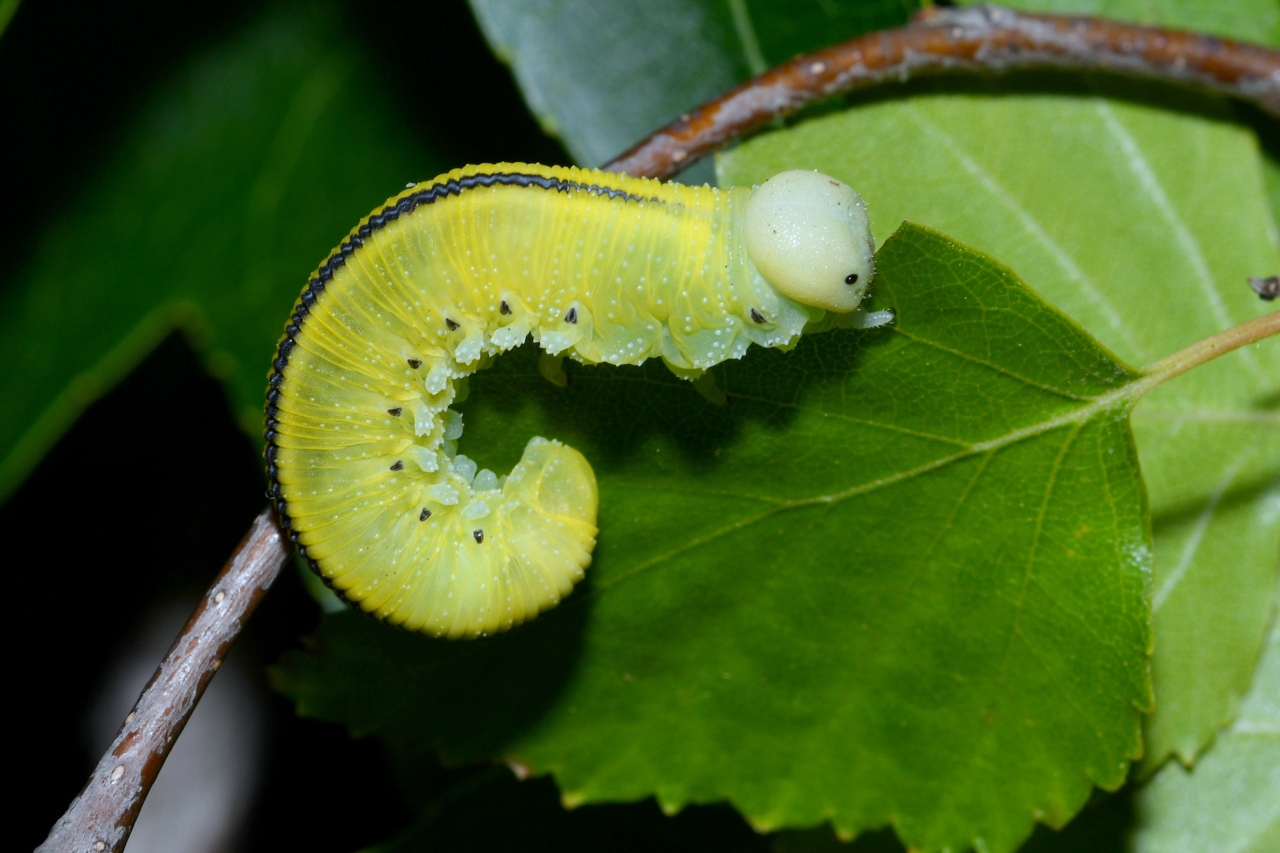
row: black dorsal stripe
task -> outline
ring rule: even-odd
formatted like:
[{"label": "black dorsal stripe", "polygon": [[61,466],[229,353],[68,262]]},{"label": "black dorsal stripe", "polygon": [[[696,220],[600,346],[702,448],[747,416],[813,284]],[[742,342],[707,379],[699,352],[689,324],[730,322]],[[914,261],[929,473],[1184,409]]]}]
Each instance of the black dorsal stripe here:
[{"label": "black dorsal stripe", "polygon": [[[336,273],[367,239],[390,223],[422,206],[453,196],[461,195],[466,190],[499,186],[533,187],[566,193],[577,191],[627,201],[663,203],[659,198],[638,196],[625,190],[531,174],[511,172],[495,172],[475,174],[442,182],[405,196],[374,213],[331,253],[304,288],[279,344],[269,377],[265,418],[265,457],[268,479],[268,497],[274,505],[285,530],[291,531],[291,521],[278,479],[278,470],[275,460],[278,449],[275,443],[278,411],[279,388],[288,359],[311,308]],[[296,532],[290,536],[313,571],[341,596],[298,542]]]},{"label": "black dorsal stripe", "polygon": [[[420,207],[471,189],[498,186],[536,187],[552,191],[566,192],[579,191],[608,198],[628,201],[662,203],[658,198],[638,196],[621,189],[523,173],[504,173],[475,174],[442,182],[406,196],[376,212],[357,228],[353,234],[339,246],[319,268],[304,290],[300,301],[308,309],[339,268],[345,265],[347,258],[363,245],[364,241],[390,223]],[[306,310],[300,315],[296,310],[292,321],[299,329]]]}]

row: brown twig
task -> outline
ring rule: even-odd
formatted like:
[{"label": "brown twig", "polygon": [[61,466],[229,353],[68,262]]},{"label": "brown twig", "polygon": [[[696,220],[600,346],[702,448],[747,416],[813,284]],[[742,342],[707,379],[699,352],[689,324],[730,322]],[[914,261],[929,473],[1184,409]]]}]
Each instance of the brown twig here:
[{"label": "brown twig", "polygon": [[289,549],[272,510],[263,510],[191,616],[82,790],[37,851],[52,853],[100,853],[123,850],[141,806],[169,752],[206,687],[256,605],[277,576]]},{"label": "brown twig", "polygon": [[1025,14],[994,6],[979,5],[960,9],[927,9],[909,26],[875,33],[792,60],[749,81],[664,127],[601,168],[638,177],[667,178],[732,140],[822,99],[891,80],[901,82],[924,73],[954,70],[995,72],[1034,68],[1099,69],[1204,88],[1253,102],[1269,114],[1280,116],[1280,53],[1260,46],[1198,34],[1083,17]]}]

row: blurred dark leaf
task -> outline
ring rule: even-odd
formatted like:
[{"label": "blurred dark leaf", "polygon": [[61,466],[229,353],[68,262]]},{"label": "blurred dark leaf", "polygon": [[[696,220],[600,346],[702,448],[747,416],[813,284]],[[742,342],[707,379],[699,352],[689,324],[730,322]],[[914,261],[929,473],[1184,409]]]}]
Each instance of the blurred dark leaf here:
[{"label": "blurred dark leaf", "polygon": [[3,35],[17,10],[21,0],[0,0],[0,36]]},{"label": "blurred dark leaf", "polygon": [[227,384],[241,425],[259,433],[266,368],[287,314],[307,275],[357,219],[409,180],[424,180],[449,166],[401,130],[365,59],[341,37],[335,12],[327,7],[277,9],[230,44],[199,59],[150,106],[118,154],[42,238],[33,257],[0,296],[0,359],[7,367],[0,384],[0,497],[10,492],[89,402],[109,388],[175,327],[185,328],[204,354],[209,369]]},{"label": "blurred dark leaf", "polygon": [[[472,0],[472,7],[495,52],[510,64],[526,99],[547,130],[558,135],[580,165],[597,167],[652,131],[755,74],[794,56],[871,31],[904,24],[919,0],[853,0],[839,3],[828,0],[651,0],[642,4],[621,0],[553,0],[533,4],[516,0]],[[703,166],[697,181],[710,180],[710,170]]]}]

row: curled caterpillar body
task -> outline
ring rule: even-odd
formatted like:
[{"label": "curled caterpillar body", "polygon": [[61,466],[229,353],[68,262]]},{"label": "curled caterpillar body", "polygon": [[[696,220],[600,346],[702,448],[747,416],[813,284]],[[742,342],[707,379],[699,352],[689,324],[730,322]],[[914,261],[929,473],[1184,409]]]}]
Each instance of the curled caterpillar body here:
[{"label": "curled caterpillar body", "polygon": [[545,350],[587,363],[636,364],[659,357],[678,375],[693,379],[715,363],[742,356],[750,345],[788,347],[827,311],[854,312],[872,279],[871,240],[861,199],[847,186],[817,173],[783,173],[755,190],[698,188],[572,168],[501,164],[468,167],[411,187],[360,223],[310,279],[284,332],[268,382],[265,456],[272,495],[282,520],[311,566],[341,595],[380,618],[437,636],[476,637],[509,628],[556,604],[584,574],[595,543],[598,496],[593,471],[582,454],[553,440],[532,437],[514,471],[502,478],[456,452],[462,420],[452,408],[466,376],[531,336]]}]

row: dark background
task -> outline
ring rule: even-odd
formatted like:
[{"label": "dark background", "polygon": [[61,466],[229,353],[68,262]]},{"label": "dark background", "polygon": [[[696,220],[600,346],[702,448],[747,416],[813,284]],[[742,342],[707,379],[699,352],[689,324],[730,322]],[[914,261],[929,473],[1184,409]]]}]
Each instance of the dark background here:
[{"label": "dark background", "polygon": [[[254,442],[236,427],[224,393],[180,334],[167,340],[117,388],[91,407],[19,490],[0,509],[0,533],[18,555],[5,574],[40,593],[10,609],[8,696],[22,697],[18,748],[28,759],[8,813],[18,818],[13,850],[39,845],[96,764],[82,734],[88,707],[112,658],[136,636],[144,619],[164,602],[202,592],[265,503],[261,468]],[[218,43],[254,18],[265,3],[243,0],[209,2],[26,0],[0,40],[0,134],[7,152],[0,209],[0,248],[10,275],[30,256],[33,244],[84,180],[96,174],[151,93],[200,50]],[[351,740],[340,726],[295,718],[290,703],[265,687],[265,668],[315,627],[320,613],[289,564],[242,636],[237,652],[253,660],[268,708],[264,777],[240,850],[349,851],[385,839],[413,817],[376,742]],[[384,81],[405,117],[442,143],[458,163],[504,160],[568,163],[568,156],[530,117],[509,73],[489,52],[464,0],[343,5],[346,23],[371,56],[415,54],[415,73]],[[340,805],[317,793],[323,780],[344,780]],[[428,774],[426,788],[445,784],[453,774]],[[333,808],[361,818],[333,820]],[[424,34],[431,34],[431,51],[418,49]],[[447,109],[450,122],[432,121]]]}]

